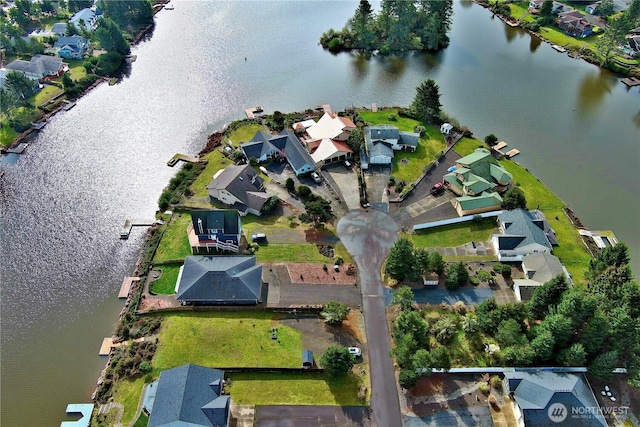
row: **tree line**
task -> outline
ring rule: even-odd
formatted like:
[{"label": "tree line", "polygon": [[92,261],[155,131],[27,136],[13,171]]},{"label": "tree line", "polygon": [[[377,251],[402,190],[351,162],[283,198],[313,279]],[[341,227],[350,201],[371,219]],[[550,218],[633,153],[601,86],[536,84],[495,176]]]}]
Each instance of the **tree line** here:
[{"label": "tree line", "polygon": [[340,32],[331,28],[320,37],[320,44],[334,53],[343,50],[358,49],[368,51],[378,50],[384,54],[394,51],[424,50],[435,51],[448,46],[449,42],[448,32],[451,26],[453,13],[452,0],[433,1],[427,0],[382,0],[380,13],[375,13],[368,0],[361,0],[354,15]]}]

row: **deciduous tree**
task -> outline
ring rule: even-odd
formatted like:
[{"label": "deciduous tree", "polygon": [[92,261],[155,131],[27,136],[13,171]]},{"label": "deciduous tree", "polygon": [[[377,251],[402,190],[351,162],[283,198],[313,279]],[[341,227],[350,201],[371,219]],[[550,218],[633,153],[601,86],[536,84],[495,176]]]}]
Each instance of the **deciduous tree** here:
[{"label": "deciduous tree", "polygon": [[321,357],[321,363],[323,368],[325,369],[325,373],[331,378],[336,378],[344,375],[349,372],[355,363],[355,357],[349,353],[348,348],[340,346],[335,345],[328,347]]}]

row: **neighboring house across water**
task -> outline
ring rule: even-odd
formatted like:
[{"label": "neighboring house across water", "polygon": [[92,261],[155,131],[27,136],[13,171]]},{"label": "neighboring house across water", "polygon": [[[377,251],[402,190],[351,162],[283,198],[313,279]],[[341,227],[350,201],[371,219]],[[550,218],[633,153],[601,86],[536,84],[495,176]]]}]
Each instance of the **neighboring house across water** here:
[{"label": "neighboring house across water", "polygon": [[77,35],[69,37],[61,37],[55,42],[54,47],[57,51],[58,55],[63,58],[76,59],[82,59],[89,49],[89,40]]},{"label": "neighboring house across water", "polygon": [[567,11],[559,13],[555,21],[557,26],[561,29],[568,35],[579,38],[585,38],[593,33],[593,25],[587,21],[580,11],[576,10]]},{"label": "neighboring house across water", "polygon": [[522,259],[522,267],[525,277],[522,279],[514,279],[514,291],[518,300],[526,302],[530,300],[536,288],[550,281],[555,277],[559,275],[564,275],[570,284],[572,283],[570,275],[557,257],[547,252],[543,252],[525,255]]},{"label": "neighboring house across water", "polygon": [[66,65],[60,57],[39,54],[34,56],[28,61],[17,59],[4,66],[7,72],[14,71],[22,73],[27,77],[33,80],[39,80],[45,78],[53,78],[58,77],[64,73],[66,69]]},{"label": "neighboring house across water", "polygon": [[263,206],[269,198],[264,189],[264,180],[260,178],[257,171],[249,165],[231,165],[215,173],[212,181],[207,187],[210,197],[232,207],[237,210],[243,216],[249,214],[260,215]]},{"label": "neighboring house across water", "polygon": [[191,211],[191,215],[192,221],[187,228],[187,232],[191,248],[193,254],[208,253],[211,249],[235,252],[239,252],[239,247],[241,240],[242,226],[240,214],[236,209],[228,209],[226,210],[213,210]]},{"label": "neighboring house across water", "polygon": [[67,27],[67,23],[61,22],[60,23],[56,23],[52,25],[51,33],[60,37],[62,37],[66,36]]},{"label": "neighboring house across water", "polygon": [[70,18],[69,23],[72,23],[75,27],[79,29],[83,28],[89,31],[92,31],[96,29],[99,20],[101,16],[101,12],[99,10],[96,6],[91,6],[93,7],[83,9],[77,12]]},{"label": "neighboring house across water", "polygon": [[148,427],[227,427],[229,422],[230,404],[230,395],[223,395],[224,379],[224,371],[192,364],[188,364],[160,372],[160,378],[147,386],[144,399],[144,409],[150,413]]},{"label": "neighboring house across water", "polygon": [[512,175],[503,168],[495,159],[489,150],[482,148],[478,148],[472,153],[456,161],[455,169],[443,176],[443,181],[448,188],[459,197],[451,201],[460,216],[481,213],[500,209],[502,202],[500,194],[506,190],[512,182]]},{"label": "neighboring house across water", "polygon": [[606,427],[607,423],[599,410],[600,407],[583,373],[571,373],[543,371],[505,371],[505,388],[515,401],[513,405],[514,413],[519,426],[544,426],[557,425],[574,427],[581,426]]},{"label": "neighboring house across water", "polygon": [[261,302],[262,278],[262,266],[256,264],[256,256],[188,256],[180,269],[176,285],[176,299],[184,304],[203,305],[255,305]]},{"label": "neighboring house across water", "polygon": [[283,130],[280,134],[273,136],[263,131],[258,131],[250,142],[239,145],[248,159],[254,158],[261,162],[265,161],[269,158],[285,158],[297,176],[312,172],[315,168],[315,164],[310,155],[292,131],[288,130]]},{"label": "neighboring house across water", "polygon": [[558,245],[554,232],[550,227],[542,212],[536,210],[528,211],[524,209],[515,209],[510,211],[504,210],[497,218],[500,234],[494,234],[492,237],[492,242],[498,256],[498,261],[521,261],[525,255],[536,253],[551,252],[553,245]]},{"label": "neighboring house across water", "polygon": [[352,120],[346,117],[342,117],[334,114],[325,113],[319,120],[318,122],[308,127],[306,131],[311,141],[315,140],[332,139],[342,141],[346,141],[349,137],[351,133],[356,127]]},{"label": "neighboring house across water", "polygon": [[383,125],[365,127],[364,131],[365,143],[369,165],[390,165],[394,157],[394,151],[402,150],[407,151],[416,151],[420,135],[415,133],[401,131],[395,126],[385,124]]}]

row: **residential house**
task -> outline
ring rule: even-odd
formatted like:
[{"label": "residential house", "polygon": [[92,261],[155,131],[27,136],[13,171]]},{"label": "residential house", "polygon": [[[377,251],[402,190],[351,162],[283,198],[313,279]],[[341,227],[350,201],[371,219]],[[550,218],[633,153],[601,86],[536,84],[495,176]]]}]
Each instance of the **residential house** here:
[{"label": "residential house", "polygon": [[595,2],[597,3],[590,4],[585,7],[585,12],[592,15],[596,15],[598,14],[598,10],[597,10],[600,5],[600,2]]},{"label": "residential house", "polygon": [[[539,11],[542,7],[543,3],[544,5],[545,0],[530,0],[529,3],[529,9],[532,10]],[[556,14],[562,11],[563,11],[564,6],[561,2],[553,1],[551,13]]]},{"label": "residential house", "polygon": [[241,148],[248,160],[253,157],[260,161],[264,161],[269,158],[274,157],[284,157],[297,176],[312,172],[315,168],[315,164],[312,158],[292,131],[288,130],[283,130],[280,134],[273,136],[263,131],[258,131],[254,137],[249,143],[241,144]]},{"label": "residential house", "polygon": [[62,37],[66,36],[67,27],[67,23],[61,22],[60,23],[56,23],[52,25],[51,33],[60,37]]},{"label": "residential house", "polygon": [[57,51],[59,57],[72,59],[82,59],[89,49],[89,40],[77,35],[69,37],[61,37],[55,42],[54,47]]},{"label": "residential house", "polygon": [[352,130],[356,128],[356,125],[347,117],[339,116],[335,114],[325,113],[319,120],[318,122],[308,127],[306,131],[310,138],[310,140],[316,140],[331,139],[341,141],[346,141],[349,137]]},{"label": "residential house", "polygon": [[204,252],[208,253],[211,249],[235,252],[239,252],[239,247],[241,240],[242,226],[241,217],[238,211],[234,209],[229,209],[225,210],[213,210],[191,211],[191,216],[192,220],[187,229],[188,236],[192,252],[195,255]]},{"label": "residential house", "polygon": [[519,426],[542,426],[559,425],[573,427],[583,426],[594,427],[606,427],[607,423],[599,409],[598,403],[583,373],[574,373],[543,371],[515,371],[505,371],[505,379],[504,384],[507,392],[515,401],[513,405],[514,413]]},{"label": "residential house", "polygon": [[627,45],[622,47],[622,51],[633,57],[636,57],[640,55],[640,27],[632,29],[626,36]]},{"label": "residential house", "polygon": [[83,9],[77,12],[72,16],[68,22],[72,24],[79,29],[83,28],[89,31],[92,31],[96,29],[98,21],[101,17],[101,13],[96,6],[91,6],[93,7]]},{"label": "residential house", "polygon": [[539,210],[528,211],[524,209],[515,209],[508,211],[504,211],[497,216],[497,220],[500,232],[501,233],[492,235],[492,242],[498,256],[499,261],[522,261],[523,256],[534,253],[552,252],[552,246],[558,244],[555,236],[555,232],[550,227],[544,215]]},{"label": "residential house", "polygon": [[224,371],[192,364],[187,364],[161,372],[158,380],[150,384],[146,389],[144,401],[145,405],[144,409],[150,414],[148,423],[148,427],[175,427],[179,426],[200,427],[227,427],[229,422],[230,406],[230,396],[223,394],[224,380]]},{"label": "residential house", "polygon": [[499,209],[502,202],[500,195],[508,188],[512,181],[512,175],[499,164],[490,151],[484,148],[478,148],[472,153],[456,161],[455,169],[443,176],[443,181],[448,188],[459,197],[451,201],[460,216],[491,211]]},{"label": "residential house", "polygon": [[514,279],[514,292],[518,301],[529,301],[531,298],[536,288],[550,281],[557,276],[561,275],[565,276],[569,283],[572,283],[570,275],[557,257],[547,252],[538,252],[523,256],[522,261],[522,267],[525,277],[522,279]]},{"label": "residential house", "polygon": [[212,181],[207,187],[210,197],[232,207],[238,211],[240,215],[244,216],[250,213],[259,216],[263,206],[269,198],[264,189],[264,180],[260,178],[257,171],[249,165],[231,165],[217,172],[214,176]]},{"label": "residential house", "polygon": [[256,256],[188,256],[180,269],[176,285],[176,299],[184,304],[203,305],[255,305],[261,302],[262,278],[262,265],[256,265]]},{"label": "residential house", "polygon": [[308,144],[311,157],[315,163],[322,163],[327,164],[352,158],[353,152],[346,142],[335,139],[323,139],[319,141],[310,141]]},{"label": "residential house", "polygon": [[27,77],[33,80],[38,80],[46,78],[51,78],[58,77],[64,73],[67,65],[59,57],[39,54],[35,55],[28,61],[17,59],[4,66],[7,72],[14,71],[22,73]]},{"label": "residential house", "polygon": [[365,127],[364,131],[365,143],[368,159],[368,164],[373,165],[390,165],[394,157],[394,151],[402,150],[409,151],[416,151],[419,139],[419,134],[409,132],[401,131],[395,126],[385,124],[383,125]]},{"label": "residential house", "polygon": [[568,35],[579,38],[585,38],[593,33],[593,25],[588,22],[579,10],[575,10],[568,11],[559,13],[555,21],[557,26],[561,29]]}]

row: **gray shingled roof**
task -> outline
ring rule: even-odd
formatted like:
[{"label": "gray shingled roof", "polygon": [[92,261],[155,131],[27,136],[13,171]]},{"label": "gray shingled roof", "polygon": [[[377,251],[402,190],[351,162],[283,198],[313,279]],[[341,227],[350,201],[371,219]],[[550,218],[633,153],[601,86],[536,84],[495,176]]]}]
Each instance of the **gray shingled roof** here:
[{"label": "gray shingled roof", "polygon": [[224,377],[223,371],[192,364],[188,364],[164,371],[160,375],[152,411],[148,423],[148,427],[157,427],[173,425],[206,426],[227,426],[230,396],[221,396],[221,383]]},{"label": "gray shingled roof", "polygon": [[[267,194],[261,190],[263,186],[264,180],[258,176],[258,172],[249,165],[229,165],[207,186],[207,189],[226,190],[232,194],[245,205],[260,212],[262,207],[268,198]],[[238,210],[245,210],[240,208]]]},{"label": "gray shingled roof", "polygon": [[384,125],[373,126],[369,127],[369,133],[372,141],[391,140],[398,140],[400,137],[400,133],[397,127],[391,125],[383,124]]},{"label": "gray shingled roof", "polygon": [[262,279],[262,265],[256,265],[256,256],[187,256],[178,281],[177,300],[197,303],[216,304],[255,304],[260,303]]},{"label": "gray shingled roof", "polygon": [[57,23],[53,24],[51,31],[56,34],[66,34],[67,27],[67,23],[64,23],[60,22],[62,23]]},{"label": "gray shingled roof", "polygon": [[[294,170],[298,170],[307,164],[313,167],[315,163],[308,152],[302,145],[294,133],[288,130],[283,130],[279,135],[286,137],[284,148],[284,153],[288,162]],[[281,144],[282,138],[276,138],[272,143],[277,146]]]},{"label": "gray shingled roof", "polygon": [[[239,227],[239,214],[237,210],[233,209],[222,209],[218,210],[191,211],[192,223],[197,234],[206,234],[208,229],[223,230],[227,234],[237,234],[240,232]],[[198,227],[198,220],[200,220],[202,225],[203,233],[200,233]]]},{"label": "gray shingled roof", "polygon": [[523,246],[535,243],[545,246],[552,250],[552,246],[544,231],[545,226],[542,220],[538,215],[523,209],[515,209],[508,211],[504,211],[498,216],[498,220],[503,224],[505,230],[504,234],[499,235],[500,249],[510,250],[519,246]]},{"label": "gray shingled roof", "polygon": [[9,70],[34,73],[41,75],[46,71],[50,73],[57,73],[62,65],[63,62],[61,58],[54,56],[38,54],[35,55],[28,61],[17,59],[6,65],[5,68]]},{"label": "gray shingled roof", "polygon": [[399,134],[400,144],[417,148],[420,135],[417,133],[408,132],[401,131]]},{"label": "gray shingled roof", "polygon": [[54,47],[58,48],[63,46],[68,45],[73,48],[77,48],[79,44],[88,44],[88,39],[81,37],[77,35],[74,35],[69,37],[59,37],[57,41],[54,43]]},{"label": "gray shingled roof", "polygon": [[546,426],[551,424],[548,412],[549,407],[554,404],[559,403],[566,407],[568,417],[560,424],[564,426],[596,426],[603,427],[607,425],[602,415],[596,412],[589,417],[572,417],[572,408],[596,408],[598,405],[583,373],[566,373],[543,371],[528,372],[523,370],[513,372],[505,372],[505,377],[509,390],[514,393],[515,400],[523,411],[525,424],[529,426]]},{"label": "gray shingled roof", "polygon": [[544,253],[536,253],[525,255],[522,260],[522,264],[531,275],[528,278],[544,284],[559,275],[563,275],[564,271],[558,258],[546,252]]}]

